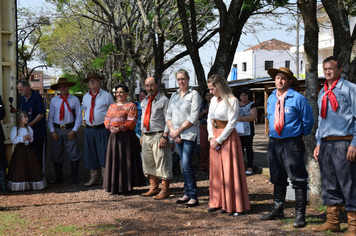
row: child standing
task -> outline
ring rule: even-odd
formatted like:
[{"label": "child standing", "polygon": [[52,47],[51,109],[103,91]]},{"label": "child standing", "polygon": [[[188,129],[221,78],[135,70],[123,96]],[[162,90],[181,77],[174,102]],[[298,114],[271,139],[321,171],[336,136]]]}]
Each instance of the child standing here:
[{"label": "child standing", "polygon": [[27,127],[28,119],[28,114],[21,110],[16,111],[16,126],[11,131],[11,142],[16,145],[10,163],[8,174],[8,186],[11,191],[22,191],[30,189],[35,190],[39,190],[43,189],[47,186],[46,181],[42,173],[41,167],[32,148],[29,143],[33,141],[33,131],[31,127]]}]

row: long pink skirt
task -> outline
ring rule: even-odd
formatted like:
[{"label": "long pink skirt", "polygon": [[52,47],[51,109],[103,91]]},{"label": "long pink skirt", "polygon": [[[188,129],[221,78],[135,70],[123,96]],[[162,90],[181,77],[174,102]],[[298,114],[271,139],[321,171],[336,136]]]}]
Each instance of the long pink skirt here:
[{"label": "long pink skirt", "polygon": [[[219,150],[216,150],[210,147],[210,187],[209,206],[212,208],[216,208],[220,207],[228,212],[243,212],[250,209],[249,197],[247,187],[242,148],[238,134],[235,129],[226,140],[222,144]],[[213,127],[213,133],[216,138],[222,133],[223,129],[217,129]]]}]

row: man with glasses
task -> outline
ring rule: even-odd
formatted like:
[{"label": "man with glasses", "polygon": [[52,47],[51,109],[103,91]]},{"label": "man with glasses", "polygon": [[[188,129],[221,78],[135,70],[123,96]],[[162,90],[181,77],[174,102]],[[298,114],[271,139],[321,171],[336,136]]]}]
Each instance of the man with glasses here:
[{"label": "man with glasses", "polygon": [[56,176],[55,180],[50,183],[55,184],[63,183],[63,176],[64,150],[67,154],[67,155],[71,162],[71,179],[70,184],[72,185],[77,183],[78,172],[79,168],[79,161],[82,157],[78,143],[77,131],[80,127],[82,122],[82,116],[80,106],[80,102],[78,98],[70,94],[69,93],[69,88],[77,83],[70,82],[65,78],[59,78],[57,83],[49,87],[53,90],[60,90],[60,95],[51,99],[48,121],[48,127],[51,133],[52,142],[51,143],[51,159],[53,162]]},{"label": "man with glasses", "polygon": [[[28,113],[29,122],[28,126],[32,128],[34,133],[34,141],[29,145],[31,145],[44,173],[45,168],[45,154],[46,126],[46,122],[44,101],[41,95],[30,88],[30,85],[28,81],[20,81],[17,85],[17,89],[21,96],[18,103],[18,108]],[[16,109],[12,106],[11,109],[12,113],[16,113]]]},{"label": "man with glasses", "polygon": [[84,119],[86,124],[84,146],[84,150],[85,164],[86,168],[90,169],[90,180],[83,186],[89,187],[97,184],[98,176],[98,170],[101,166],[102,176],[103,178],[105,171],[106,150],[110,131],[105,128],[104,123],[105,117],[108,109],[111,104],[114,103],[112,95],[100,88],[100,81],[104,79],[103,77],[95,73],[87,75],[89,76],[83,80],[88,83],[90,91],[83,96]]}]

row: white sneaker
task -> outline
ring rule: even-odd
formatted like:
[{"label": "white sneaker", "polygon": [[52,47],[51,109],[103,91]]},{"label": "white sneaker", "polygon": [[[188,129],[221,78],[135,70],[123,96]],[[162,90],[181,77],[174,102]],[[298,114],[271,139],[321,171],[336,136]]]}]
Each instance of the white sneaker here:
[{"label": "white sneaker", "polygon": [[248,175],[254,174],[253,173],[253,171],[246,170],[248,171],[244,172]]}]

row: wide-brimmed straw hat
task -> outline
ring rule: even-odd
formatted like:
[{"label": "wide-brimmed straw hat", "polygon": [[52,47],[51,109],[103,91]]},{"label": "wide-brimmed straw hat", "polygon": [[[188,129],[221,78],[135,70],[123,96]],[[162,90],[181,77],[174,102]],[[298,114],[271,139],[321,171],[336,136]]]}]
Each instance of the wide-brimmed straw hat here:
[{"label": "wide-brimmed straw hat", "polygon": [[100,75],[96,73],[92,73],[88,75],[88,77],[83,80],[85,83],[89,83],[87,82],[91,79],[96,79],[105,80],[103,79],[105,78]]},{"label": "wide-brimmed straw hat", "polygon": [[66,79],[68,78],[62,78],[62,77],[58,79],[57,83],[50,86],[50,89],[54,90],[58,90],[58,87],[62,85],[67,85],[71,87],[77,84],[74,82],[70,82]]},{"label": "wide-brimmed straw hat", "polygon": [[279,69],[273,68],[269,68],[268,70],[268,74],[274,79],[277,73],[282,73],[286,75],[293,81],[291,85],[291,86],[296,87],[300,86],[299,85],[299,82],[297,78],[293,75],[293,73],[289,68],[285,67],[280,67]]}]

